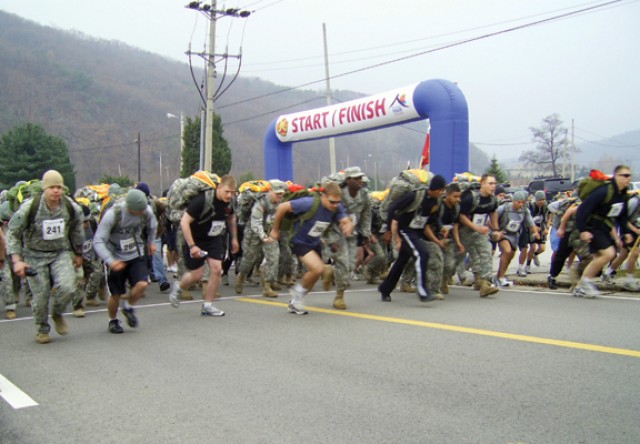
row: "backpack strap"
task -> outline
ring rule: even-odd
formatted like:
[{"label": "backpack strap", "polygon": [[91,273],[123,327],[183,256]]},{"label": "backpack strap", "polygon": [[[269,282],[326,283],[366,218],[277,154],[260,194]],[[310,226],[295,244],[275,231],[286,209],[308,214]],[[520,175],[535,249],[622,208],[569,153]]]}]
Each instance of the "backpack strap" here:
[{"label": "backpack strap", "polygon": [[289,236],[288,241],[290,241],[299,231],[303,224],[314,217],[318,210],[321,202],[321,197],[319,193],[314,193],[313,198],[314,199],[310,209],[301,215],[297,216],[294,221],[299,221],[301,222],[295,230],[291,230]]}]

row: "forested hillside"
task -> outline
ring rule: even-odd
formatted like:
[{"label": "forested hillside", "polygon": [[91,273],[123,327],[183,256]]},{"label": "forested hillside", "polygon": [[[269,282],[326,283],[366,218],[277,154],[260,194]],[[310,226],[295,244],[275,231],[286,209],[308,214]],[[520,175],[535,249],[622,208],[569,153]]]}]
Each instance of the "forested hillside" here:
[{"label": "forested hillside", "polygon": [[[114,41],[97,40],[87,36],[44,27],[0,11],[0,134],[21,123],[32,122],[42,125],[49,133],[63,138],[68,145],[75,167],[78,186],[94,182],[103,175],[125,175],[137,180],[137,134],[141,135],[142,180],[150,184],[156,193],[179,175],[179,120],[167,118],[167,113],[199,116],[202,102],[185,57],[185,63],[176,62]],[[309,90],[294,90],[273,94],[287,87],[241,76],[216,103],[216,110],[222,117],[224,135],[229,142],[233,158],[232,173],[239,176],[252,172],[255,177],[262,177],[264,171],[263,140],[267,126],[280,114],[324,106],[324,94]],[[381,179],[387,179],[406,167],[409,160],[414,166],[420,156],[424,139],[425,123],[414,124],[335,139],[338,166],[358,165],[369,170],[371,176],[376,169]],[[295,145],[295,180],[304,184],[329,173],[329,150],[327,141],[316,141]],[[488,157],[472,148],[472,171],[481,172],[489,165]],[[336,91],[333,96],[341,102],[360,96],[355,92]],[[193,73],[197,83],[202,82],[203,72],[199,69]]]}]

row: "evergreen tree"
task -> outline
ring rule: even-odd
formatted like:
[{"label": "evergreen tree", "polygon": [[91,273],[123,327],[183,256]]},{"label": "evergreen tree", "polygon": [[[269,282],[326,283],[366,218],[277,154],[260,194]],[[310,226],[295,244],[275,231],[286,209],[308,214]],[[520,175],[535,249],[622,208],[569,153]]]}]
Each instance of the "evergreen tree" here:
[{"label": "evergreen tree", "polygon": [[491,159],[490,167],[485,171],[485,173],[493,175],[498,183],[503,183],[507,181],[507,176],[502,170],[495,155]]},{"label": "evergreen tree", "polygon": [[73,194],[75,190],[75,172],[69,156],[68,148],[65,142],[59,137],[47,134],[41,126],[31,123],[28,123],[15,127],[3,134],[0,139],[0,187],[9,188],[19,181],[24,180],[40,179],[47,170],[53,169],[59,171],[63,177],[65,184]]},{"label": "evergreen tree", "polygon": [[[184,141],[184,149],[182,153],[182,160],[181,177],[186,177],[192,174],[199,169],[200,159],[200,134],[201,120],[199,116],[194,119],[187,117],[184,129],[183,137]],[[222,134],[223,132],[220,115],[214,115],[213,130],[212,166],[206,169],[221,176],[229,173],[232,164],[230,149],[228,143]]]},{"label": "evergreen tree", "polygon": [[120,187],[124,188],[133,187],[134,183],[132,179],[127,176],[114,176],[106,175],[99,179],[98,183],[105,184],[110,184],[117,183]]}]

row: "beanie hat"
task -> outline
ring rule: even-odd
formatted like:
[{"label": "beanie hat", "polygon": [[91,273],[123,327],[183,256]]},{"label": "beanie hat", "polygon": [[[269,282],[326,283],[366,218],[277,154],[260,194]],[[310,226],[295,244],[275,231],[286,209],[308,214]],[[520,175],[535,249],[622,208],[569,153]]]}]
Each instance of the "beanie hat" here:
[{"label": "beanie hat", "polygon": [[522,191],[518,191],[514,193],[513,196],[512,200],[515,201],[525,201],[527,198],[526,193]]},{"label": "beanie hat", "polygon": [[122,193],[122,189],[120,185],[118,183],[114,183],[110,185],[108,195],[111,196],[117,195],[121,193]]},{"label": "beanie hat", "polygon": [[446,188],[446,181],[442,175],[435,175],[431,180],[429,188],[430,191],[440,190]]},{"label": "beanie hat", "polygon": [[146,195],[141,191],[136,189],[132,189],[127,193],[126,200],[126,205],[129,210],[134,211],[144,211],[148,205],[148,201]]},{"label": "beanie hat", "polygon": [[501,194],[506,193],[505,189],[501,185],[497,185],[495,191],[495,195],[497,195]]},{"label": "beanie hat", "polygon": [[546,195],[544,191],[542,190],[537,190],[534,195],[536,200],[546,200]]},{"label": "beanie hat", "polygon": [[135,188],[143,192],[148,197],[151,195],[149,186],[145,183],[143,182],[139,182],[136,186]]},{"label": "beanie hat", "polygon": [[54,170],[49,170],[45,172],[42,178],[42,186],[43,190],[55,186],[64,186],[64,181],[62,175],[58,171]]},{"label": "beanie hat", "polygon": [[275,179],[273,179],[269,181],[271,187],[271,191],[275,193],[283,193],[286,191],[287,187],[286,183],[282,181]]}]

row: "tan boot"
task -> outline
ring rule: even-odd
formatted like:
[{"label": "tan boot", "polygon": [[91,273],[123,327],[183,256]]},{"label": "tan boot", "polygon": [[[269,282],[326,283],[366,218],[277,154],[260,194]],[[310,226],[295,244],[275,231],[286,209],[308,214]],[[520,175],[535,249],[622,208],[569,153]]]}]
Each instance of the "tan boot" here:
[{"label": "tan boot", "polygon": [[277,298],[278,297],[278,293],[274,290],[272,288],[272,283],[268,281],[265,281],[263,285],[263,294],[262,292],[263,297],[273,298]]},{"label": "tan boot", "polygon": [[271,281],[271,288],[275,291],[280,291],[282,290],[282,286],[276,281]]},{"label": "tan boot", "polygon": [[194,300],[193,299],[193,297],[191,293],[190,289],[186,289],[182,291],[181,300],[188,301]]},{"label": "tan boot", "polygon": [[16,311],[11,309],[7,310],[6,311],[6,317],[8,320],[12,320],[16,318]]},{"label": "tan boot", "polygon": [[447,295],[449,294],[449,290],[448,279],[444,278],[442,281],[441,288],[441,290],[440,290],[442,294]]},{"label": "tan boot", "polygon": [[346,304],[344,300],[344,290],[337,290],[336,295],[333,302],[333,307],[340,310],[344,310],[347,308]]},{"label": "tan boot", "polygon": [[46,344],[51,342],[51,336],[47,333],[37,333],[36,338],[36,342],[40,344]]},{"label": "tan boot", "polygon": [[485,279],[481,279],[479,291],[480,297],[485,297],[496,293],[500,290],[498,288],[491,285],[489,281]]},{"label": "tan boot", "polygon": [[329,291],[331,287],[333,280],[333,268],[331,265],[325,264],[324,267],[322,274],[323,286],[323,290],[325,291]]},{"label": "tan boot", "polygon": [[417,292],[417,288],[409,284],[402,284],[400,290],[402,292],[412,293],[416,293]]},{"label": "tan boot", "polygon": [[66,335],[68,332],[68,327],[62,315],[52,315],[52,320],[54,321],[55,327],[56,332],[60,335]]},{"label": "tan boot", "polygon": [[244,273],[240,273],[236,275],[235,282],[235,292],[238,294],[242,294],[243,290],[243,286],[245,279],[245,275]]}]

